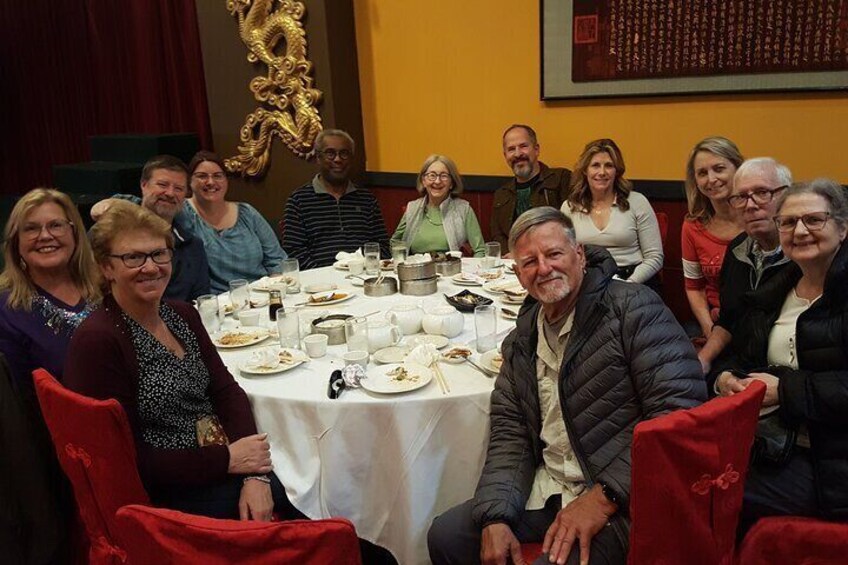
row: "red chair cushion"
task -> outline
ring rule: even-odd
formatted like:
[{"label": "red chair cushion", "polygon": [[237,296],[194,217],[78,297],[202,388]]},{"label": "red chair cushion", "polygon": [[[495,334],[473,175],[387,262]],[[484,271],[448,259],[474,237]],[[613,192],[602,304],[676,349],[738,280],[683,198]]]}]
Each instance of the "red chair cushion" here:
[{"label": "red chair cushion", "polygon": [[532,564],[536,559],[542,555],[542,543],[529,543],[527,544],[522,544],[521,549],[523,558],[526,564]]},{"label": "red chair cushion", "polygon": [[234,563],[249,563],[253,565],[274,565],[282,563],[313,564],[336,564],[357,565],[361,563],[358,541],[353,525],[347,520],[337,518],[317,521],[299,520],[280,522],[259,522],[215,519],[185,514],[177,511],[130,504],[117,512],[117,523],[131,563],[201,563],[205,565],[228,565]]},{"label": "red chair cushion", "polygon": [[630,535],[629,562],[634,564],[655,563],[719,564],[733,562],[735,534],[753,437],[765,388],[762,383],[756,382],[745,391],[731,397],[714,399],[694,409],[677,411],[661,417],[638,424],[635,429],[632,450],[632,475],[630,509],[632,524]]},{"label": "red chair cushion", "polygon": [[845,564],[848,560],[848,524],[827,522],[808,518],[794,517],[772,517],[759,520],[751,529],[743,541],[739,561],[740,565],[812,565]]},{"label": "red chair cushion", "polygon": [[101,401],[88,398],[63,388],[46,370],[40,369],[33,373],[37,393],[45,421],[50,432],[61,466],[71,482],[78,507],[90,542],[89,559],[92,564],[124,563],[125,557],[115,534],[114,514],[123,506],[134,503],[149,504],[149,499],[138,475],[134,442],[125,413],[116,400]]}]

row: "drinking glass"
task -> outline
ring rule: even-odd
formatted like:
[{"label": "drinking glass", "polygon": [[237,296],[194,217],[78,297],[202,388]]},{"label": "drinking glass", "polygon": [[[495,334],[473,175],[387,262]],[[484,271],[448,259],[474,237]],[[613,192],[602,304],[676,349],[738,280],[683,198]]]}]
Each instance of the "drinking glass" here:
[{"label": "drinking glass", "polygon": [[197,299],[197,308],[201,318],[202,323],[208,334],[212,335],[219,331],[221,325],[221,321],[219,317],[219,310],[218,297],[213,294],[200,295]]},{"label": "drinking glass", "polygon": [[282,266],[282,270],[283,278],[287,284],[286,294],[295,294],[300,292],[300,279],[299,260],[295,258],[284,259]]},{"label": "drinking glass", "polygon": [[391,251],[393,263],[394,270],[397,271],[397,265],[405,261],[407,257],[408,253],[408,248],[406,242],[401,242],[395,241],[391,243]]},{"label": "drinking glass", "polygon": [[229,294],[233,309],[233,315],[237,318],[240,312],[245,309],[250,307],[250,288],[247,280],[243,279],[237,279],[229,282]]},{"label": "drinking glass", "polygon": [[483,269],[490,269],[498,266],[501,261],[501,247],[499,242],[487,242],[485,245],[485,255],[481,262]]},{"label": "drinking glass", "polygon": [[300,336],[301,332],[299,315],[297,309],[290,307],[284,311],[279,309],[277,312],[277,326],[280,344],[283,348],[300,349]]},{"label": "drinking glass", "polygon": [[369,351],[368,330],[368,320],[362,316],[358,318],[351,318],[345,321],[345,334],[348,351]]},{"label": "drinking glass", "polygon": [[478,353],[484,353],[496,348],[497,329],[496,307],[493,305],[477,305],[474,311],[474,320],[476,336],[476,347]]},{"label": "drinking glass", "polygon": [[375,243],[367,243],[363,246],[365,262],[365,271],[367,275],[375,276],[380,274],[380,248],[379,243]]}]

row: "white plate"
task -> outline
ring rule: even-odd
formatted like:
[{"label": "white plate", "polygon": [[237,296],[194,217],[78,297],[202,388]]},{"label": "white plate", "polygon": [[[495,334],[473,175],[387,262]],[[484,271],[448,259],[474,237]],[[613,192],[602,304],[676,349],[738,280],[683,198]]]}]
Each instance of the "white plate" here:
[{"label": "white plate", "polygon": [[355,294],[349,292],[347,293],[341,293],[346,295],[340,298],[319,302],[312,302],[308,300],[305,304],[307,306],[315,306],[313,307],[330,305],[339,303],[353,298]]},{"label": "white plate", "polygon": [[278,366],[273,368],[267,367],[261,367],[251,366],[249,361],[242,362],[238,367],[241,372],[256,375],[265,375],[276,374],[287,371],[296,367],[308,360],[306,354],[298,350],[277,347],[278,352],[286,351],[292,355],[293,359],[291,362],[281,362]]},{"label": "white plate", "polygon": [[525,296],[519,298],[504,294],[501,297],[501,302],[512,305],[520,305],[524,303]]},{"label": "white plate", "polygon": [[307,294],[312,294],[332,291],[337,289],[339,287],[333,283],[313,283],[304,286],[303,289]]},{"label": "white plate", "polygon": [[268,276],[258,280],[251,284],[251,290],[262,292],[268,292],[271,290],[279,290],[285,293],[287,288],[287,281],[291,278],[286,275],[279,274],[279,275]]},{"label": "white plate", "polygon": [[409,348],[400,346],[391,346],[377,350],[372,356],[372,358],[380,363],[386,364],[393,363],[402,363],[409,352]]},{"label": "white plate", "polygon": [[357,276],[352,276],[348,279],[353,287],[364,287],[364,279],[356,277]]},{"label": "white plate", "polygon": [[500,355],[500,350],[494,349],[484,353],[480,356],[480,360],[479,364],[485,369],[495,375],[499,374],[499,368],[496,367],[492,362],[496,355]]},{"label": "white plate", "polygon": [[434,345],[437,349],[441,349],[449,344],[449,340],[447,337],[439,335],[422,334],[419,334],[406,338],[407,343],[411,348],[421,344],[426,344],[428,343]]},{"label": "white plate", "polygon": [[487,282],[482,285],[483,290],[492,294],[500,295],[505,294],[504,289],[526,294],[526,292],[519,282],[515,280],[503,280],[503,276],[501,279]]},{"label": "white plate", "polygon": [[345,271],[349,270],[349,265],[345,262],[340,261],[336,261],[333,265],[334,268]]},{"label": "white plate", "polygon": [[[369,370],[366,378],[361,380],[360,384],[364,389],[374,393],[383,394],[394,394],[412,391],[426,386],[433,379],[433,370],[417,363],[407,362],[409,363],[385,365]],[[412,378],[399,381],[386,374],[403,366]]]},{"label": "white plate", "polygon": [[383,259],[385,260],[381,260],[381,270],[386,271],[393,271],[394,269],[394,265],[392,260],[387,260]]},{"label": "white plate", "polygon": [[473,275],[467,273],[461,272],[453,276],[452,280],[455,284],[465,286],[482,286],[483,283]]},{"label": "white plate", "polygon": [[[472,354],[472,350],[468,347],[463,345],[456,345],[456,346],[442,352],[442,355],[439,360],[446,363],[453,364],[460,364],[465,363],[467,358]],[[469,356],[463,357],[455,358],[447,357],[444,355],[454,349],[460,349],[467,350]]]},{"label": "white plate", "polygon": [[[257,331],[237,330],[235,331],[228,331],[217,334],[212,340],[216,347],[223,349],[237,348],[251,346],[261,342],[270,337],[269,333],[266,331]],[[219,341],[226,336],[231,335],[237,335],[239,334],[249,336],[249,339],[242,343],[242,342],[231,344],[223,344]]]},{"label": "white plate", "polygon": [[499,281],[504,278],[504,269],[501,267],[494,268],[485,270],[476,273],[483,283],[491,282],[495,281]]}]

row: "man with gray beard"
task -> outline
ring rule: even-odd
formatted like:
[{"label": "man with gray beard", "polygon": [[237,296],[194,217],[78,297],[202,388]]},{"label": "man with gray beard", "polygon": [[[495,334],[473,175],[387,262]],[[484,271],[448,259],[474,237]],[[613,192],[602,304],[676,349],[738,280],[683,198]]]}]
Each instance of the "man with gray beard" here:
[{"label": "man with gray beard", "polygon": [[539,206],[521,215],[510,230],[509,247],[515,261],[515,272],[530,296],[521,308],[516,328],[502,344],[503,362],[491,399],[491,433],[486,461],[474,498],[438,517],[431,527],[427,542],[434,565],[479,563],[490,564],[523,563],[520,543],[543,542],[544,555],[535,563],[625,563],[628,549],[631,440],[636,423],[681,408],[691,408],[706,400],[706,389],[696,354],[682,328],[656,294],[644,286],[613,280],[617,265],[605,248],[577,245],[571,221],[557,209]]}]

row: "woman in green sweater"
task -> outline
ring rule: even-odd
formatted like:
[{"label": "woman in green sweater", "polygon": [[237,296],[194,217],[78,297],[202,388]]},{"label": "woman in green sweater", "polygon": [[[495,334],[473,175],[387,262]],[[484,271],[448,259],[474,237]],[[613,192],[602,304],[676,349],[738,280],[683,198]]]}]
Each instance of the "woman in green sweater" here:
[{"label": "woman in green sweater", "polygon": [[458,251],[467,243],[476,258],[485,256],[485,245],[477,217],[468,202],[457,197],[463,190],[462,180],[455,164],[447,157],[441,155],[433,154],[426,159],[418,176],[417,189],[422,197],[409,203],[403,216],[391,240],[406,242],[411,253]]}]

